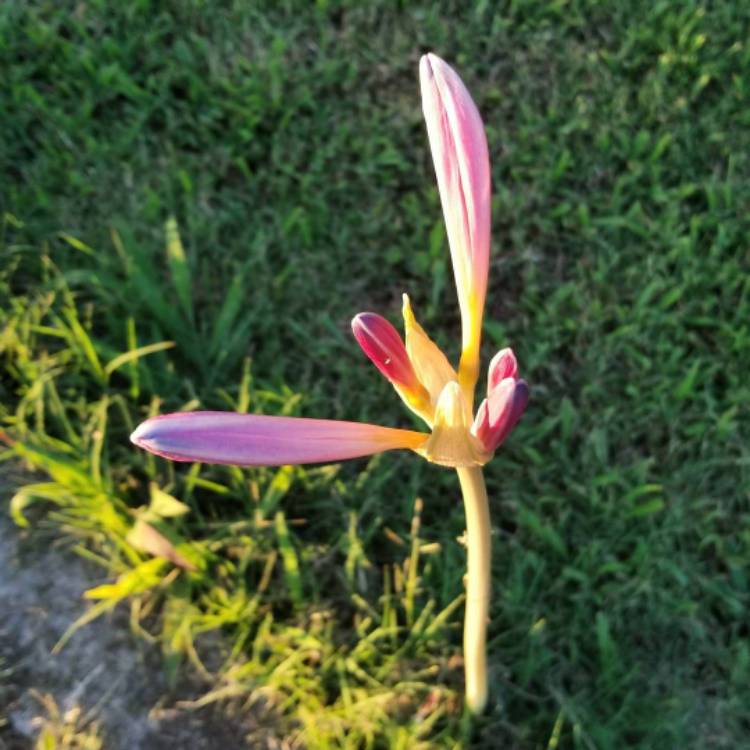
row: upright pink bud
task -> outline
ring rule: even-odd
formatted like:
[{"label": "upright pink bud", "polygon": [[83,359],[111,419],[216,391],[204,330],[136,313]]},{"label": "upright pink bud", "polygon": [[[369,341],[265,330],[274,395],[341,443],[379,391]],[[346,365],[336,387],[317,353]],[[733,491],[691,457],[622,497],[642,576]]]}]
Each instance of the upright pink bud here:
[{"label": "upright pink bud", "polygon": [[427,54],[421,58],[420,76],[423,107],[447,230],[462,319],[462,357],[459,369],[459,379],[467,390],[472,392],[478,376],[479,348],[483,310],[486,292],[490,243],[491,189],[488,149],[482,120],[475,104],[457,73],[435,54]]}]

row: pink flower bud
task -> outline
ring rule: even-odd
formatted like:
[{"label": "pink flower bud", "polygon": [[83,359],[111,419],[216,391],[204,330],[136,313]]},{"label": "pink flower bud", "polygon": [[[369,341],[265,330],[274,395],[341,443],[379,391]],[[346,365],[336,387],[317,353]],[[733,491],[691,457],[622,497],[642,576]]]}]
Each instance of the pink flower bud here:
[{"label": "pink flower bud", "polygon": [[520,419],[528,401],[529,391],[527,383],[521,379],[517,381],[512,378],[505,378],[497,384],[488,397],[480,405],[471,431],[481,442],[486,450],[490,453],[494,452],[504,441]]},{"label": "pink flower bud", "polygon": [[352,331],[363,351],[383,375],[393,384],[409,392],[417,392],[422,390],[402,339],[394,327],[382,316],[369,312],[357,314],[352,321]]},{"label": "pink flower bud", "polygon": [[478,109],[457,73],[434,53],[422,56],[420,64],[420,76],[423,107],[447,231],[462,320],[462,356],[458,377],[471,396],[478,376],[481,327],[487,282],[490,242],[491,188],[488,148],[483,124]]},{"label": "pink flower bud", "polygon": [[488,395],[503,379],[510,378],[516,379],[518,372],[517,360],[511,348],[506,348],[499,351],[490,362],[488,374]]}]

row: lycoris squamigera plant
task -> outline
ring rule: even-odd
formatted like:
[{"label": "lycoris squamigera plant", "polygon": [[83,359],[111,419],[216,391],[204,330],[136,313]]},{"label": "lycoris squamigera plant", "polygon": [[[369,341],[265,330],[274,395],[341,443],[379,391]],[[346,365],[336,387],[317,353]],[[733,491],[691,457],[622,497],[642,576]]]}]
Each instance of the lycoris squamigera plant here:
[{"label": "lycoris squamigera plant", "polygon": [[403,299],[405,341],[386,319],[372,312],[359,313],[352,321],[353,334],[368,357],[393,386],[406,405],[430,427],[429,433],[342,421],[211,412],[169,414],[148,419],[137,428],[131,438],[136,445],[171,460],[254,466],[337,461],[394,449],[410,449],[432,462],[456,469],[463,493],[467,520],[467,563],[464,650],[467,707],[480,713],[487,701],[486,640],[490,592],[490,519],[482,468],[520,419],[528,399],[528,386],[519,378],[516,359],[511,349],[503,349],[490,361],[486,396],[473,416],[474,393],[479,373],[480,338],[487,283],[490,242],[490,170],[486,138],[479,112],[459,76],[441,59],[430,53],[421,59],[420,74],[423,107],[446,225],[461,314],[462,332],[461,355],[457,371],[417,322],[406,294]]}]

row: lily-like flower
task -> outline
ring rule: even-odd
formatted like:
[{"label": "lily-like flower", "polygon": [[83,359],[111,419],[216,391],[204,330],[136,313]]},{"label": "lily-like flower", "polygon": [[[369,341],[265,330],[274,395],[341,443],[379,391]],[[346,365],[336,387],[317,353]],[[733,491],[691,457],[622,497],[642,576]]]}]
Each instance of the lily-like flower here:
[{"label": "lily-like flower", "polygon": [[481,469],[519,421],[528,400],[528,386],[518,378],[518,365],[511,349],[500,350],[490,363],[486,397],[473,417],[474,391],[478,377],[482,319],[486,293],[490,239],[490,173],[486,134],[477,108],[456,72],[437,56],[428,53],[420,62],[420,79],[424,111],[450,247],[462,322],[461,356],[457,371],[417,322],[408,295],[403,296],[404,340],[386,319],[372,312],[359,313],[352,321],[352,332],[365,353],[392,385],[406,405],[428,425],[430,433],[342,421],[213,412],[178,413],[154,417],[140,424],[130,438],[136,445],[171,460],[254,466],[338,461],[395,449],[411,449],[431,462],[457,469],[467,511],[468,574],[464,643],[467,705],[476,713],[483,709],[487,696],[485,643],[489,598],[490,530],[487,499]]}]

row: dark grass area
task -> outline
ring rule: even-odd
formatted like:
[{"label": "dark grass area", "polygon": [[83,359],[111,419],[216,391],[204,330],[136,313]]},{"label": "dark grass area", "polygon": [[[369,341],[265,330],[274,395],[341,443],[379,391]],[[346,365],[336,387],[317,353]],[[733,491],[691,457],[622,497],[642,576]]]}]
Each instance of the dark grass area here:
[{"label": "dark grass area", "polygon": [[[198,399],[205,406],[227,408],[248,392],[251,409],[411,425],[397,398],[364,359],[347,329],[352,314],[373,308],[397,322],[401,291],[409,291],[423,325],[454,358],[458,353],[458,310],[418,93],[417,64],[421,52],[433,49],[460,70],[486,121],[493,171],[493,251],[484,346],[486,357],[512,344],[533,392],[524,422],[487,469],[495,533],[495,592],[490,649],[494,687],[492,711],[475,726],[471,747],[545,747],[559,725],[558,748],[738,748],[747,743],[750,665],[747,625],[750,549],[750,385],[750,179],[750,8],[735,2],[272,3],[143,2],[7,3],[0,8],[1,209],[6,213],[0,293],[4,371],[0,388],[9,433],[36,447],[57,437],[89,475],[101,396],[108,397],[103,482],[124,506],[146,503],[146,479],[155,478],[194,509],[181,533],[199,541],[253,510],[252,481],[265,493],[271,473],[203,470],[222,492],[142,459],[125,443],[130,421]],[[330,642],[357,643],[352,592],[379,608],[384,584],[380,566],[404,557],[385,527],[407,537],[414,498],[425,499],[421,536],[442,545],[422,570],[421,600],[444,607],[461,592],[463,518],[454,475],[404,455],[303,473],[265,506],[308,521],[291,531],[302,565],[302,600],[291,606],[282,575],[267,602],[283,631],[320,609],[337,611]],[[102,381],[75,334],[51,336],[43,327],[69,326],[64,310],[73,309],[103,362],[128,349],[168,338],[178,344]],[[246,543],[264,554],[279,544],[273,534],[227,528],[218,557]],[[423,741],[446,747],[469,740],[448,708]],[[392,746],[412,715],[389,707],[371,746]],[[167,263],[163,225],[171,214],[178,222],[187,264]],[[211,580],[231,593],[238,581],[211,568],[194,590],[196,606],[205,609]],[[444,660],[460,650],[457,626],[415,659]],[[336,671],[310,672],[310,684],[325,684],[323,704],[332,706],[342,692]],[[88,542],[116,556],[102,520],[86,527]],[[344,572],[356,537],[362,543],[361,576]],[[305,736],[310,747],[354,747],[331,735]],[[47,387],[33,391],[40,378],[54,382],[68,428]],[[456,675],[444,670],[426,680],[456,689]],[[253,360],[247,392],[240,385],[245,357]],[[286,709],[295,717],[306,702],[294,694]],[[259,581],[262,565],[251,553],[250,581]]]}]

